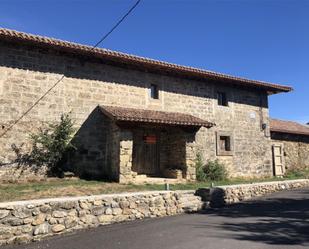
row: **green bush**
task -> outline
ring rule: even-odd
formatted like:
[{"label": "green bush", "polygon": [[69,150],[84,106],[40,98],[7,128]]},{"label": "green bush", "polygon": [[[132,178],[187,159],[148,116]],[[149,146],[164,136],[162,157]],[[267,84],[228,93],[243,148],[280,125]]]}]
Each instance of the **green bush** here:
[{"label": "green bush", "polygon": [[215,161],[208,161],[208,162],[203,168],[204,174],[206,175],[206,179],[210,180],[217,181],[225,180],[227,177],[227,172],[225,166],[217,160],[213,160]]},{"label": "green bush", "polygon": [[197,153],[195,162],[196,170],[196,177],[198,181],[203,181],[207,180],[206,174],[204,172],[204,166],[201,154],[199,153]]},{"label": "green bush", "polygon": [[73,126],[74,124],[70,118],[69,114],[62,114],[60,122],[57,124],[50,124],[48,128],[39,130],[41,131],[37,134],[32,134],[31,136],[32,150],[29,157],[32,164],[37,168],[44,166],[46,166],[50,175],[55,176],[59,176],[64,172],[62,167],[65,157],[70,150],[76,148],[71,144],[71,140],[75,132]]},{"label": "green bush", "polygon": [[217,160],[211,161],[207,161],[209,162],[205,165],[203,162],[202,157],[200,153],[197,153],[195,162],[196,170],[196,177],[198,181],[218,181],[225,180],[227,177],[227,172],[225,166]]},{"label": "green bush", "polygon": [[293,179],[294,178],[309,178],[309,168],[292,168],[287,170],[284,177]]}]

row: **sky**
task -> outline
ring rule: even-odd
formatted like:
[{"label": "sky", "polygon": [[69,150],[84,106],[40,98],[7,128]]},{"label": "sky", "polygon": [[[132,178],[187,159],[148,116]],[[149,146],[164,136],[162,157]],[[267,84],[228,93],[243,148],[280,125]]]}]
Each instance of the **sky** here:
[{"label": "sky", "polygon": [[[270,115],[274,118],[293,120],[304,123],[309,121],[309,0],[175,0],[143,0],[134,11],[100,46],[101,47],[179,64],[196,67],[228,74],[292,86],[295,91],[270,96],[269,101]],[[90,45],[94,45],[125,13],[137,0],[0,0],[0,26],[17,30]]]}]

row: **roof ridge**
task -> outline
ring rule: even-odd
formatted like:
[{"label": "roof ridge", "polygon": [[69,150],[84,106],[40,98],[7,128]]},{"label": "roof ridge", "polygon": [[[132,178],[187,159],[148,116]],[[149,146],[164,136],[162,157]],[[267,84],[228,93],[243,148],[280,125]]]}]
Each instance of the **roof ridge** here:
[{"label": "roof ridge", "polygon": [[285,122],[289,122],[294,123],[299,125],[304,126],[304,127],[309,129],[309,127],[305,124],[301,123],[297,121],[291,120],[287,120],[276,118],[270,118],[271,120]]},{"label": "roof ridge", "polygon": [[304,135],[309,136],[309,126],[305,125],[302,124],[295,121],[291,121],[276,119],[270,118],[270,130],[274,132],[285,133],[293,134]]}]

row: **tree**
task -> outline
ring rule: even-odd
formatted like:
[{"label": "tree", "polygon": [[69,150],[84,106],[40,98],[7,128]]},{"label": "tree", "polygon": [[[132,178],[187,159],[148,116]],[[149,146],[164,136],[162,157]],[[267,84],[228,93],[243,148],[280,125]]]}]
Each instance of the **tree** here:
[{"label": "tree", "polygon": [[37,134],[32,134],[31,136],[32,150],[30,154],[29,159],[32,165],[36,168],[47,167],[49,175],[56,176],[60,176],[63,172],[63,163],[69,151],[76,148],[72,145],[71,141],[75,132],[74,125],[73,121],[71,119],[69,114],[62,114],[60,122],[57,124],[50,124],[48,128],[39,130],[41,131]]}]

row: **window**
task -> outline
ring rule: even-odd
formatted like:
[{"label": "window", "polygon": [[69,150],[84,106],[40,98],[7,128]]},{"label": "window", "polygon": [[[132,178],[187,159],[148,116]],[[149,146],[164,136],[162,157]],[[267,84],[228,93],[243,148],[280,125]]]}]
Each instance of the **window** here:
[{"label": "window", "polygon": [[234,152],[233,153],[234,148],[233,143],[233,136],[232,132],[225,132],[220,131],[216,133],[216,137],[217,141],[216,145],[217,149],[217,155],[220,156],[233,156]]},{"label": "window", "polygon": [[219,143],[220,143],[219,147],[220,145],[220,150],[223,151],[231,151],[231,147],[230,138],[229,136],[220,136]]},{"label": "window", "polygon": [[225,92],[217,92],[218,105],[223,106],[228,106],[228,104],[227,97]]},{"label": "window", "polygon": [[151,84],[150,89],[150,97],[153,99],[159,99],[159,93],[158,86],[154,84]]}]

